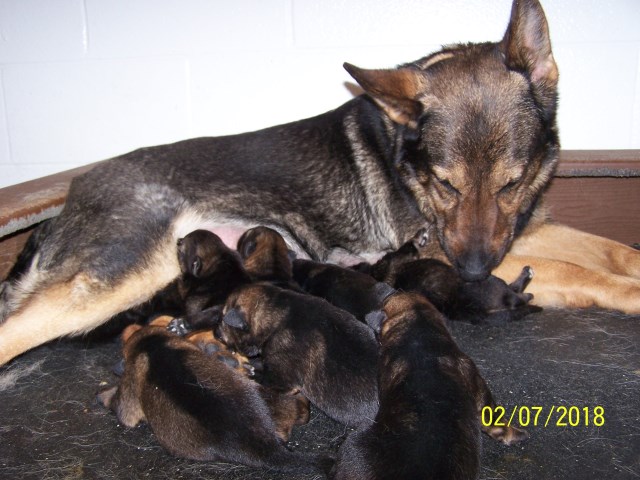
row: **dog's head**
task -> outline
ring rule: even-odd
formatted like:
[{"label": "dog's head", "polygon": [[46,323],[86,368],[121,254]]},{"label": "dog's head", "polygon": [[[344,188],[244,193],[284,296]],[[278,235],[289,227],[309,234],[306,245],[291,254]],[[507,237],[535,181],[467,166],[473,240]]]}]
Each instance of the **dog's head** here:
[{"label": "dog's head", "polygon": [[519,229],[524,226],[542,190],[550,179],[557,160],[559,146],[555,124],[558,71],[552,54],[546,19],[538,0],[515,0],[508,28],[501,42],[451,46],[415,62],[390,70],[363,70],[345,63],[345,67],[389,118],[402,147],[396,159],[396,167],[415,198],[421,211],[436,228],[438,239],[449,259],[464,279],[472,281],[486,278],[494,267],[499,264]]}]

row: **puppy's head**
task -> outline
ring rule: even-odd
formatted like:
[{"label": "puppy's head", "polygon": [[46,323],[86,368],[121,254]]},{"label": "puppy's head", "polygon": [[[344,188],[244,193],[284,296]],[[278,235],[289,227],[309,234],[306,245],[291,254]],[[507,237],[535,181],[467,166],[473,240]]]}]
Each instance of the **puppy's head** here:
[{"label": "puppy's head", "polygon": [[281,280],[290,280],[292,277],[292,263],[287,245],[282,236],[276,231],[268,227],[263,226],[259,226],[246,231],[240,238],[237,245],[237,249],[244,263],[244,266],[248,273],[256,278],[273,278]]},{"label": "puppy's head", "polygon": [[444,319],[438,310],[424,297],[416,293],[396,291],[384,299],[382,309],[371,312],[364,318],[367,323],[376,333],[382,345],[389,345],[405,340],[410,333],[413,326],[426,321],[440,329],[446,330]]},{"label": "puppy's head", "polygon": [[501,42],[451,46],[415,62],[390,70],[364,70],[348,64],[344,66],[390,119],[388,128],[394,130],[399,143],[396,167],[425,217],[435,225],[438,241],[452,264],[466,281],[482,280],[500,263],[514,237],[527,222],[543,188],[549,181],[557,161],[559,146],[555,123],[558,71],[552,54],[546,18],[537,0],[514,0],[510,23]]},{"label": "puppy's head", "polygon": [[177,243],[178,257],[179,262],[182,273],[193,277],[200,278],[205,277],[214,270],[222,262],[227,258],[234,255],[233,251],[227,247],[217,235],[209,231],[203,230],[197,230],[190,233],[183,238],[179,239]]},{"label": "puppy's head", "polygon": [[216,328],[215,334],[224,343],[250,357],[258,354],[260,349],[275,327],[279,312],[271,311],[266,305],[269,293],[267,286],[257,284],[253,284],[238,289],[229,296],[224,306],[222,320]]}]

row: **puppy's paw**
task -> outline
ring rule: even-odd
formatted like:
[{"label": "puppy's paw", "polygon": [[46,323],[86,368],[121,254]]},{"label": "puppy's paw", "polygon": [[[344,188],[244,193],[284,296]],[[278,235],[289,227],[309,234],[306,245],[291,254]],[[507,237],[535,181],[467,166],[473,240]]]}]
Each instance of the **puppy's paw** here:
[{"label": "puppy's paw", "polygon": [[168,324],[166,328],[170,332],[175,334],[179,336],[184,336],[192,331],[188,326],[183,318],[178,317],[172,319]]}]

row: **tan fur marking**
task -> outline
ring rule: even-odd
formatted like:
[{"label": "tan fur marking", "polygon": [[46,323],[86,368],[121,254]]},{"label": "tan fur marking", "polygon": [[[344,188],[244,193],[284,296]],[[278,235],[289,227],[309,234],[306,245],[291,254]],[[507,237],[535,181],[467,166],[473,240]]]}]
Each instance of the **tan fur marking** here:
[{"label": "tan fur marking", "polygon": [[441,52],[441,53],[434,55],[430,58],[429,58],[427,62],[419,66],[424,70],[426,70],[435,64],[447,59],[454,57],[454,53],[452,52]]},{"label": "tan fur marking", "polygon": [[0,365],[36,346],[59,337],[86,333],[113,316],[146,300],[155,292],[162,288],[179,275],[180,271],[175,250],[175,241],[172,235],[149,261],[150,266],[145,269],[132,273],[119,284],[109,288],[82,272],[68,282],[46,287],[35,296],[29,298],[22,308],[7,318],[0,326]]},{"label": "tan fur marking", "polygon": [[519,255],[537,256],[570,262],[592,270],[640,278],[640,251],[611,240],[574,229],[563,225],[549,224],[543,224],[522,236],[515,241],[510,252]]},{"label": "tan fur marking", "polygon": [[594,306],[636,314],[640,313],[640,280],[603,271],[591,270],[582,266],[569,262],[541,257],[507,254],[501,265],[493,271],[493,274],[508,282],[516,278],[526,264],[530,266],[537,272],[526,291],[535,295],[531,303],[545,307],[561,307],[582,308]]}]

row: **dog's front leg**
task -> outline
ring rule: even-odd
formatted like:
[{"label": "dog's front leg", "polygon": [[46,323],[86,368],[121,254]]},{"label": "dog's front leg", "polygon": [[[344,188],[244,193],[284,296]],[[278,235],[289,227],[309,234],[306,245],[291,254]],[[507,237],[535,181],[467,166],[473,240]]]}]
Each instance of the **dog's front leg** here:
[{"label": "dog's front leg", "polygon": [[535,274],[526,290],[534,295],[532,303],[544,307],[558,307],[581,308],[593,306],[609,309],[619,310],[631,314],[640,314],[640,279],[588,268],[571,262],[535,256],[517,255],[510,253],[492,273],[508,282],[517,277],[525,265],[531,266]]},{"label": "dog's front leg", "polygon": [[511,254],[541,257],[568,262],[593,270],[631,277],[640,278],[640,251],[615,241],[585,232],[560,224],[545,223],[525,231],[522,236],[515,240],[510,250]]}]

